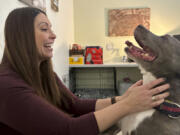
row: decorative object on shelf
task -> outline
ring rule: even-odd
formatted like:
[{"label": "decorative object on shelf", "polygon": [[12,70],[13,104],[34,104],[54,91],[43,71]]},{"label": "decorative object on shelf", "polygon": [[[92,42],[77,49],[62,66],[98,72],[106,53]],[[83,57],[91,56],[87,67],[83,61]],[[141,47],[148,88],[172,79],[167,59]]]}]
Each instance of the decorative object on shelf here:
[{"label": "decorative object on shelf", "polygon": [[58,12],[59,10],[59,0],[51,0],[51,7],[54,11]]},{"label": "decorative object on shelf", "polygon": [[99,46],[87,46],[85,50],[85,64],[103,64],[103,48]]},{"label": "decorative object on shelf", "polygon": [[129,62],[127,60],[127,56],[122,56],[122,60],[120,61],[125,62]]},{"label": "decorative object on shelf", "polygon": [[82,49],[81,45],[77,44],[72,44],[72,47],[69,51],[69,64],[84,64],[84,49]]},{"label": "decorative object on shelf", "polygon": [[111,40],[109,40],[105,42],[105,52],[104,50],[105,57],[103,58],[103,62],[106,63],[119,63],[121,62],[121,58],[120,51],[122,47],[121,43],[119,46],[119,43],[117,44],[118,43]]},{"label": "decorative object on shelf", "polygon": [[119,49],[121,48],[115,48],[113,43],[111,42],[110,42],[106,44],[106,49],[107,51],[111,51],[111,55],[113,55],[115,52],[115,56],[119,56]]},{"label": "decorative object on shelf", "polygon": [[29,6],[38,8],[44,11],[46,11],[46,0],[18,0]]},{"label": "decorative object on shelf", "polygon": [[82,64],[80,65],[84,64],[84,57],[80,56],[71,56],[73,57],[69,57],[69,64]]},{"label": "decorative object on shelf", "polygon": [[127,9],[110,9],[108,12],[108,35],[111,36],[133,36],[134,29],[135,29],[137,25],[141,24],[147,28],[148,30],[150,27],[150,8],[132,8]]},{"label": "decorative object on shelf", "polygon": [[74,50],[70,49],[69,52],[69,56],[73,56],[75,55],[78,56],[76,55],[84,56],[84,49],[78,50]]},{"label": "decorative object on shelf", "polygon": [[84,49],[82,49],[81,45],[77,44],[72,44],[72,47],[69,51],[69,56],[78,56],[76,55],[80,56],[84,56]]},{"label": "decorative object on shelf", "polygon": [[78,51],[82,49],[81,46],[82,45],[77,44],[73,44],[72,46],[72,50],[73,50],[76,51],[74,50]]}]

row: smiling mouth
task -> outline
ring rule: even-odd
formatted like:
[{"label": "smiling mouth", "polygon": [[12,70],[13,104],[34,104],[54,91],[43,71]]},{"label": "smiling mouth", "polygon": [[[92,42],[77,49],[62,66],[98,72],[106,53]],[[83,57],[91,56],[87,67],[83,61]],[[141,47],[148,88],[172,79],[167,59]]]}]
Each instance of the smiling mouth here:
[{"label": "smiling mouth", "polygon": [[52,44],[48,43],[49,44],[45,44],[44,47],[47,48],[52,48]]},{"label": "smiling mouth", "polygon": [[128,41],[125,42],[127,46],[125,49],[126,53],[129,54],[136,59],[139,59],[150,62],[154,61],[157,57],[157,56],[153,51],[152,49],[151,49],[147,46],[143,44],[141,43],[143,42],[141,42],[136,39],[136,40],[140,46],[141,48],[135,46],[135,44],[134,46],[132,42]]}]

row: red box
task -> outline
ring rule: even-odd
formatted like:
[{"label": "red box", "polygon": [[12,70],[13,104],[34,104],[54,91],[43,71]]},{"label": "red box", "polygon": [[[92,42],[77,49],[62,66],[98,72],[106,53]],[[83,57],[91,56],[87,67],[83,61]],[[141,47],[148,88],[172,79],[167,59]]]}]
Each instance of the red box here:
[{"label": "red box", "polygon": [[87,48],[86,46],[85,59],[85,64],[103,64],[103,51],[102,47],[98,46],[88,46]]}]

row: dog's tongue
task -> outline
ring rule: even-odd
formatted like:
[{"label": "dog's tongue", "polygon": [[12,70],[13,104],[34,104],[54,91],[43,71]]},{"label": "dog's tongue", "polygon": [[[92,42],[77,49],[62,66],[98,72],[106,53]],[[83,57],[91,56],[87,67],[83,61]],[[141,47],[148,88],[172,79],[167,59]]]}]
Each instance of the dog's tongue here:
[{"label": "dog's tongue", "polygon": [[142,59],[146,61],[152,61],[156,58],[154,54],[152,52],[148,51],[145,50],[149,50],[147,46],[142,47],[144,48],[144,47],[147,49],[142,49],[135,46],[135,44],[134,46],[132,42],[128,41],[125,42],[128,47],[125,48],[125,50],[127,54],[130,53],[134,58],[135,59]]}]

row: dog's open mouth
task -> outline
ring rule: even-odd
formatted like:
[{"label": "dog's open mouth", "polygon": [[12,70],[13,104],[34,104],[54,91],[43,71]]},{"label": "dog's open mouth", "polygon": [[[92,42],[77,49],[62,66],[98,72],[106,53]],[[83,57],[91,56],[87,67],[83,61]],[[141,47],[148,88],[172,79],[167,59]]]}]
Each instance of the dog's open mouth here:
[{"label": "dog's open mouth", "polygon": [[157,58],[155,57],[157,57],[155,53],[148,47],[142,44],[138,44],[142,47],[140,48],[139,48],[134,45],[129,41],[127,41],[125,42],[128,47],[125,48],[125,50],[126,52],[131,54],[133,57],[144,60],[145,61],[150,61],[148,62],[153,61]]}]

